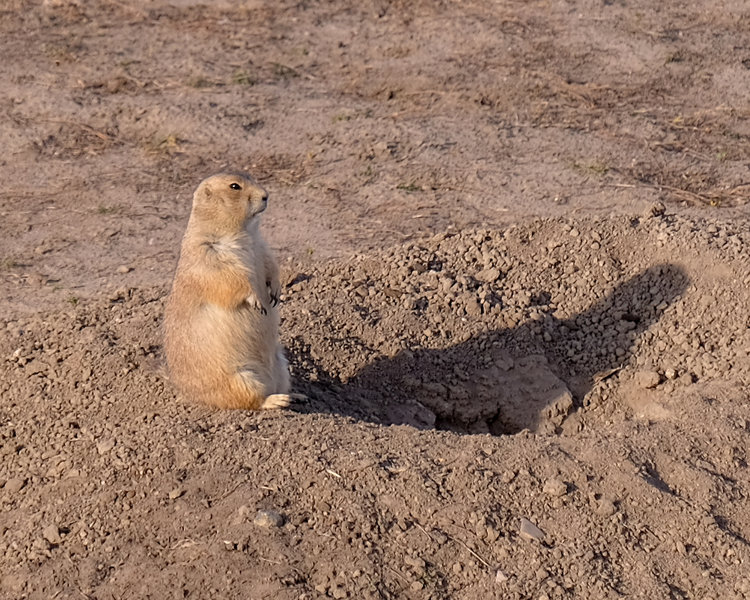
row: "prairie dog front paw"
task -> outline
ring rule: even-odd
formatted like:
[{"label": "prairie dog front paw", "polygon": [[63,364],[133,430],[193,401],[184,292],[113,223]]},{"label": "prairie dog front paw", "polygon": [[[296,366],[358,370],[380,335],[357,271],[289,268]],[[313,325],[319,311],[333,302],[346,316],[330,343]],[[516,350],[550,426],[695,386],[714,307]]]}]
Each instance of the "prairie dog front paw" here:
[{"label": "prairie dog front paw", "polygon": [[281,288],[280,281],[276,280],[270,280],[266,282],[268,290],[271,303],[272,306],[277,306],[279,302],[281,293]]},{"label": "prairie dog front paw", "polygon": [[267,311],[263,304],[260,300],[255,294],[251,294],[244,300],[250,307],[260,311],[263,315],[267,314]]}]

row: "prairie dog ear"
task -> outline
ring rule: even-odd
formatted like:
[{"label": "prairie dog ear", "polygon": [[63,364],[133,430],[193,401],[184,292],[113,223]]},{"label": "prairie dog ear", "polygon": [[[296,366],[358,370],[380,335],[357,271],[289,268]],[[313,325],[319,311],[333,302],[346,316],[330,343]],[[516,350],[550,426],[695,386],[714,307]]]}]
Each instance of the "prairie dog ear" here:
[{"label": "prairie dog ear", "polygon": [[202,200],[209,200],[213,193],[213,191],[210,186],[209,182],[203,181],[198,187],[195,192],[194,197],[194,201],[198,202]]}]

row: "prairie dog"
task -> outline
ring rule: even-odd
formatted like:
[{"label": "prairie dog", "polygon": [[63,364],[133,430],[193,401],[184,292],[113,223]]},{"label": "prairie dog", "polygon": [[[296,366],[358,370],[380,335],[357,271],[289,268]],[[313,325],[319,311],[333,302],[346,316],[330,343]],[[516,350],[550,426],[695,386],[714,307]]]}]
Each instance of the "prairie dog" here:
[{"label": "prairie dog", "polygon": [[208,178],[201,182],[194,193],[192,210],[183,240],[172,289],[166,304],[164,345],[170,376],[182,394],[191,399],[222,408],[243,409],[271,409],[289,405],[290,379],[286,360],[278,339],[279,315],[276,307],[280,294],[279,269],[259,231],[260,214],[266,209],[268,193],[248,176],[223,173]]}]

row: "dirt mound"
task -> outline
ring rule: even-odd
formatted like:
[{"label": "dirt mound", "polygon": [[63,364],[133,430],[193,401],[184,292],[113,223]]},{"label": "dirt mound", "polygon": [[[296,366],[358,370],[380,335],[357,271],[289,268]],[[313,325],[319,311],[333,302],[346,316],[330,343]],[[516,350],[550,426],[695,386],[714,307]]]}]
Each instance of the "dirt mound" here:
[{"label": "dirt mound", "polygon": [[47,314],[6,323],[0,342],[6,351],[0,370],[2,457],[0,469],[2,587],[6,597],[173,595],[204,597],[237,588],[282,598],[339,597],[552,597],[601,598],[625,595],[701,597],[750,594],[744,566],[750,560],[747,469],[750,297],[747,293],[750,237],[743,227],[671,216],[539,221],[513,228],[440,234],[374,254],[325,263],[287,264],[282,325],[298,389],[310,398],[290,411],[265,414],[215,411],[178,403],[162,371],[159,329],[165,288],[124,290]]},{"label": "dirt mound", "polygon": [[[748,234],[741,228],[674,217],[642,217],[578,221],[544,220],[502,231],[476,231],[442,234],[379,254],[362,255],[342,264],[337,262],[314,274],[295,273],[285,316],[288,334],[303,328],[305,334],[290,341],[305,381],[320,378],[360,397],[359,408],[365,407],[376,421],[477,432],[512,433],[523,429],[555,431],[574,406],[599,406],[630,381],[668,394],[697,382],[734,377],[746,382],[750,367],[749,307],[746,291],[750,281],[747,258]],[[321,391],[313,384],[311,396]]]}]

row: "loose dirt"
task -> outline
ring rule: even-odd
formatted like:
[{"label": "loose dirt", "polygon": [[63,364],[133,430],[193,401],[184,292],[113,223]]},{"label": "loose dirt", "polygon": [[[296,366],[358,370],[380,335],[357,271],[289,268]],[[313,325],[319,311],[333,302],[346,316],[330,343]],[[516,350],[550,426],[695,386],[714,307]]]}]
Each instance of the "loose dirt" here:
[{"label": "loose dirt", "polygon": [[[362,598],[469,599],[750,598],[750,226],[750,12],[743,1],[706,9],[701,2],[369,2],[80,2],[8,2],[0,11],[2,74],[0,256],[0,598]],[[263,228],[283,267],[282,339],[288,352],[296,391],[308,397],[288,410],[264,413],[211,410],[177,399],[164,370],[159,327],[195,184],[222,168],[247,169],[272,192]]]}]

